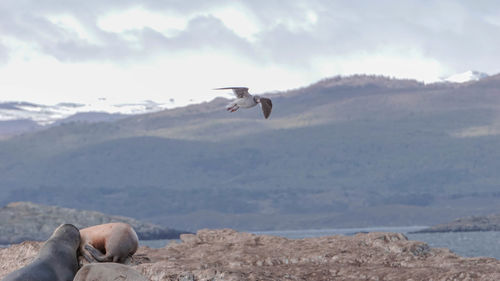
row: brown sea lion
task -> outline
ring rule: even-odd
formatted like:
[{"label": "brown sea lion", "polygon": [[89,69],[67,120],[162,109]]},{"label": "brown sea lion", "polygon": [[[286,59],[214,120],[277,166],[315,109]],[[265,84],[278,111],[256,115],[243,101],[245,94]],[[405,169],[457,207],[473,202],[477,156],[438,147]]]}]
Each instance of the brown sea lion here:
[{"label": "brown sea lion", "polygon": [[80,244],[80,234],[77,228],[70,224],[63,224],[56,229],[51,236],[43,245],[35,259],[29,264],[7,275],[2,281],[71,281],[75,276],[79,267],[77,255],[78,248]]},{"label": "brown sea lion", "polygon": [[123,223],[109,223],[88,227],[80,230],[81,239],[80,248],[80,252],[87,261],[91,262],[95,261],[102,262],[109,262],[126,263],[131,256],[135,253],[138,247],[138,237],[135,231],[129,224]]}]

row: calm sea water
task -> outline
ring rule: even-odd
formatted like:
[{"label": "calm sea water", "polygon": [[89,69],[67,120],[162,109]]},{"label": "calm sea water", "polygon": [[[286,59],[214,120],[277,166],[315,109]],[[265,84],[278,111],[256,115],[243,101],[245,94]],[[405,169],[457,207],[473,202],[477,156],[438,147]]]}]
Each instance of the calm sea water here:
[{"label": "calm sea water", "polygon": [[[466,257],[491,257],[500,259],[500,232],[472,232],[438,233],[414,234],[409,233],[426,227],[421,226],[414,226],[412,227],[384,227],[358,228],[306,230],[272,231],[252,231],[252,233],[258,234],[279,236],[294,239],[335,235],[353,235],[360,232],[392,232],[403,233],[411,240],[421,241],[426,243],[435,248],[447,248],[459,255]],[[178,240],[152,240],[148,241],[141,241],[140,244],[155,248],[160,248],[172,242],[178,242]]]}]

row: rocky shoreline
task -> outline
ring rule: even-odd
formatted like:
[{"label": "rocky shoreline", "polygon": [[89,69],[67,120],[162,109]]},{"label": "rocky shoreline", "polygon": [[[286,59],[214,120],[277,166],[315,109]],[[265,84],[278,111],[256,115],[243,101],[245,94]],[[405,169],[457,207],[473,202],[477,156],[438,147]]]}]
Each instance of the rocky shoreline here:
[{"label": "rocky shoreline", "polygon": [[107,215],[99,212],[93,211],[79,210],[54,206],[41,205],[29,202],[14,202],[0,208],[0,244],[12,244],[19,243],[23,241],[45,241],[60,224],[66,223],[70,223],[79,228],[112,222],[123,222],[131,224],[141,240],[164,239],[178,239],[181,234],[186,232],[168,228],[146,222],[139,221],[128,217]]},{"label": "rocky shoreline", "polygon": [[[289,239],[280,237],[239,232],[230,229],[214,230],[204,229],[195,234],[183,234],[179,243],[173,242],[163,248],[155,249],[142,246],[137,252],[130,267],[140,272],[150,280],[188,281],[215,280],[219,281],[252,280],[268,281],[283,280],[306,280],[310,281],[329,280],[500,280],[500,261],[492,258],[464,258],[456,255],[447,249],[433,248],[422,242],[408,240],[403,234],[391,233],[362,233],[351,236],[336,235],[324,237],[300,239]],[[25,242],[0,250],[0,279],[8,273],[30,262],[41,246],[41,242]]]}]

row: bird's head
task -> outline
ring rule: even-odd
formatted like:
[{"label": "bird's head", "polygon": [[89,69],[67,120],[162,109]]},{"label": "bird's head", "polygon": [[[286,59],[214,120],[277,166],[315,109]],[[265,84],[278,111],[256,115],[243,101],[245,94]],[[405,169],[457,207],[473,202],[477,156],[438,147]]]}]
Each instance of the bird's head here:
[{"label": "bird's head", "polygon": [[257,95],[254,95],[253,98],[256,103],[260,103],[261,102],[260,99],[261,97]]}]

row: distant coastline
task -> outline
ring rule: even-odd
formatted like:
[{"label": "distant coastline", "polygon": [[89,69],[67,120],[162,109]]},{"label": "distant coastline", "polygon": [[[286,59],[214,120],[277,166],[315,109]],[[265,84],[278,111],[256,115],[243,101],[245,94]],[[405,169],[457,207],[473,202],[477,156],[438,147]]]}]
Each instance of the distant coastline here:
[{"label": "distant coastline", "polygon": [[11,244],[20,243],[24,241],[43,241],[47,239],[55,228],[63,223],[70,223],[79,228],[100,224],[112,222],[124,222],[130,224],[135,229],[140,240],[165,239],[178,239],[181,233],[190,233],[154,224],[133,219],[128,217],[107,215],[96,211],[79,210],[54,206],[41,205],[29,202],[12,202],[0,209],[0,244],[8,247]]},{"label": "distant coastline", "polygon": [[481,216],[470,216],[456,219],[450,222],[441,224],[418,230],[413,233],[427,233],[450,232],[468,232],[491,231],[500,231],[500,214],[491,214],[493,215]]}]

